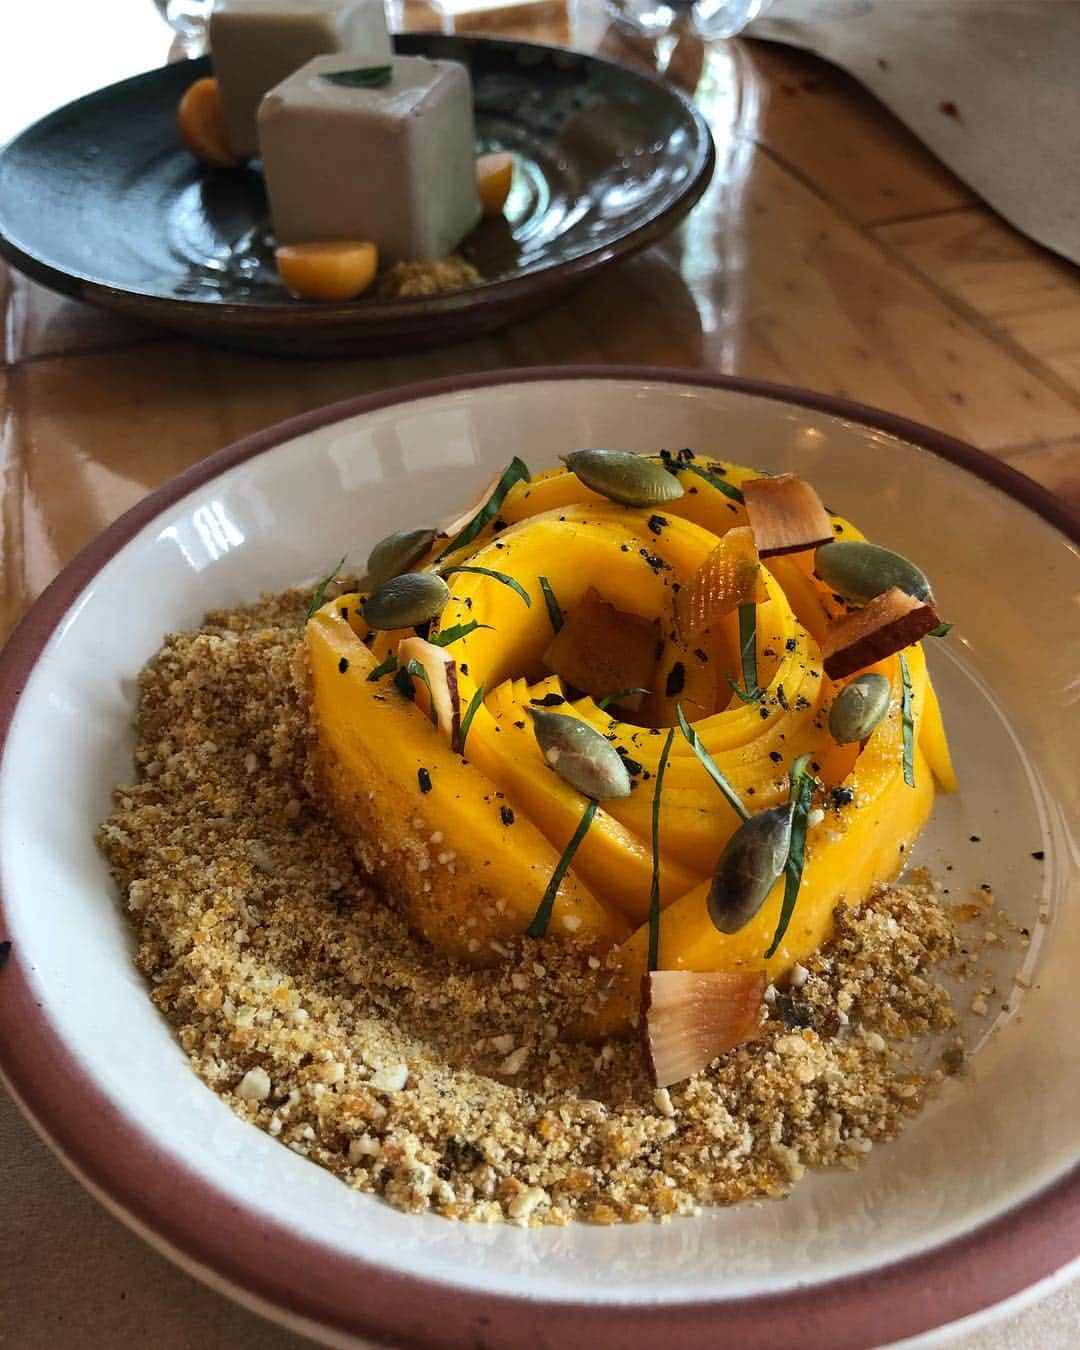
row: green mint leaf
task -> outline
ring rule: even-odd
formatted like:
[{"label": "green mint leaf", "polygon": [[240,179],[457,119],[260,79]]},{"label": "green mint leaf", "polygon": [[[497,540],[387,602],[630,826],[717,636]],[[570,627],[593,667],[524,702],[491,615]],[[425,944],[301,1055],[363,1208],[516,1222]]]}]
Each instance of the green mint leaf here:
[{"label": "green mint leaf", "polygon": [[392,82],[393,70],[392,65],[380,65],[333,72],[324,72],[321,77],[328,82],[342,87],[359,88],[380,88],[388,86]]},{"label": "green mint leaf", "polygon": [[476,713],[484,698],[484,688],[481,684],[474,692],[460,725],[458,750],[461,755],[465,755],[466,738]]},{"label": "green mint leaf", "polygon": [[530,482],[530,474],[527,467],[521,459],[515,456],[503,474],[491,495],[468,524],[449,542],[435,560],[436,563],[458,549],[470,543],[496,514],[511,487],[518,481]]},{"label": "green mint leaf", "polygon": [[380,678],[397,670],[397,659],[395,654],[391,653],[368,674],[367,679],[369,682],[378,680]]},{"label": "green mint leaf", "polygon": [[676,703],[676,710],[679,726],[685,738],[690,745],[696,756],[742,821],[750,819],[750,814],[737,793],[727,780],[699,739],[693,728],[688,722],[682,710],[681,703]]},{"label": "green mint leaf", "polygon": [[463,566],[449,568],[443,575],[448,577],[456,573],[469,573],[483,575],[493,579],[513,589],[524,601],[527,607],[531,607],[531,600],[528,594],[516,579],[504,573],[479,566]]},{"label": "green mint leaf", "polygon": [[785,869],[785,887],[778,924],[772,941],[765,954],[765,960],[772,957],[786,932],[795,909],[805,863],[805,845],[809,811],[815,785],[814,776],[806,772],[806,767],[812,757],[806,753],[793,763],[790,770],[790,798],[792,810],[791,838]]},{"label": "green mint leaf", "polygon": [[474,619],[465,623],[451,626],[434,634],[430,634],[428,639],[432,644],[443,648],[479,629],[492,629],[491,625],[483,624]]},{"label": "green mint leaf", "polygon": [[652,834],[652,866],[649,919],[648,971],[657,970],[659,961],[660,909],[659,876],[659,835],[661,795],[666,768],[673,741],[675,728],[671,727],[668,731],[657,767],[651,812]]},{"label": "green mint leaf", "polygon": [[539,583],[543,593],[553,631],[557,633],[561,630],[564,621],[563,614],[548,580],[545,576],[540,576]]},{"label": "green mint leaf", "polygon": [[910,787],[915,788],[914,757],[914,726],[912,708],[912,687],[909,668],[904,654],[900,652],[899,659],[902,682],[902,701],[901,706],[903,745],[903,774],[905,783]]},{"label": "green mint leaf", "polygon": [[527,937],[539,939],[545,937],[549,925],[557,893],[567,870],[594,817],[599,804],[596,799],[590,798],[584,814],[575,832],[555,867],[536,912],[525,933]]},{"label": "green mint leaf", "polygon": [[310,619],[323,605],[326,591],[330,584],[336,580],[345,564],[346,554],[341,559],[332,572],[322,579],[315,588],[308,609],[306,618]]}]

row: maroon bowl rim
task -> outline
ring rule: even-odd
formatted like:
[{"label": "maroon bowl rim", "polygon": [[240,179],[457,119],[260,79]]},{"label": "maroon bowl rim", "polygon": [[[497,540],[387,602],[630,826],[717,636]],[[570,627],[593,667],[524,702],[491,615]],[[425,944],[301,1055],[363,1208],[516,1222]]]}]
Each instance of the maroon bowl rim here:
[{"label": "maroon bowl rim", "polygon": [[[645,1350],[659,1334],[683,1350],[713,1350],[718,1335],[746,1350],[787,1350],[796,1343],[855,1349],[913,1336],[981,1311],[1045,1280],[1080,1255],[1080,1165],[990,1221],[927,1251],[865,1272],[767,1295],[652,1305],[600,1304],[498,1295],[387,1269],[337,1251],[246,1208],[210,1184],[126,1117],[74,1058],[38,1001],[0,893],[0,939],[16,939],[0,977],[0,1068],[17,1101],[58,1156],[130,1226],[155,1239],[186,1268],[214,1274],[249,1303],[333,1333],[407,1347],[501,1347],[588,1343],[597,1350]],[[127,511],[65,567],[26,615],[0,654],[0,763],[20,696],[45,646],[84,588],[132,537],[163,510],[221,473],[304,433],[362,413],[435,396],[524,382],[601,379],[731,390],[821,412],[889,433],[958,465],[1013,497],[1080,546],[1080,516],[1022,473],[959,440],[898,416],[823,394],[742,378],[665,368],[568,366],[449,377],[354,397],[279,423],[229,446],[178,475]]]}]

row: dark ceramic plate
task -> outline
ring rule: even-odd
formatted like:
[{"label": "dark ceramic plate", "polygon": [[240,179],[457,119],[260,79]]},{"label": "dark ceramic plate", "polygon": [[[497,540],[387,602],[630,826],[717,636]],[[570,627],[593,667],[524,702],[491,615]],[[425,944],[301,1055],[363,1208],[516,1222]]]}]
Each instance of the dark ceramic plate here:
[{"label": "dark ceramic plate", "polygon": [[515,181],[504,219],[485,220],[461,247],[486,280],[481,285],[434,297],[389,301],[366,297],[344,305],[316,305],[290,299],[276,277],[263,183],[256,168],[208,169],[196,164],[177,139],[175,107],[191,81],[210,72],[208,59],[173,64],[99,90],[50,114],[21,134],[0,153],[0,254],[36,280],[68,295],[220,343],[296,355],[341,354],[437,345],[492,330],[547,305],[595,268],[652,244],[684,217],[708,185],[715,157],[705,120],[681,94],[657,80],[596,57],[523,42],[413,33],[395,39],[399,53],[457,60],[469,67],[474,84],[478,153],[505,148],[516,155]]}]

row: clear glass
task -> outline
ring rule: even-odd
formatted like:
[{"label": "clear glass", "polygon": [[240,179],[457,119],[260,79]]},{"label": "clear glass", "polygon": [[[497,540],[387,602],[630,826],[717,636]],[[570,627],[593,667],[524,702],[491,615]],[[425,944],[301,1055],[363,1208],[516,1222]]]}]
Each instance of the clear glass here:
[{"label": "clear glass", "polygon": [[197,56],[206,49],[209,20],[215,0],[154,0],[155,7],[177,35],[177,45],[185,56]]},{"label": "clear glass", "polygon": [[701,38],[721,39],[735,36],[768,8],[773,0],[605,0],[606,7],[618,23],[638,34],[653,37],[667,33],[682,19],[687,19]]}]

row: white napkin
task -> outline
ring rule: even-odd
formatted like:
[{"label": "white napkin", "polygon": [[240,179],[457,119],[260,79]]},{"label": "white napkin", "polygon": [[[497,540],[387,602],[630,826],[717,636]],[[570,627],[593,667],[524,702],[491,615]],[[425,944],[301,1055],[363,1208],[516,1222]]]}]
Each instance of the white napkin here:
[{"label": "white napkin", "polygon": [[952,170],[1016,228],[1076,263],[1080,263],[1080,4],[1074,0],[779,0],[746,31],[748,36],[772,39],[811,50],[853,74],[899,117]]}]

